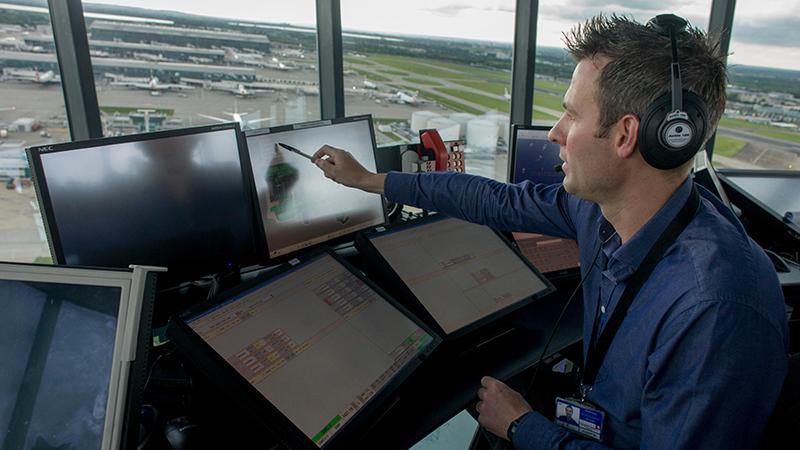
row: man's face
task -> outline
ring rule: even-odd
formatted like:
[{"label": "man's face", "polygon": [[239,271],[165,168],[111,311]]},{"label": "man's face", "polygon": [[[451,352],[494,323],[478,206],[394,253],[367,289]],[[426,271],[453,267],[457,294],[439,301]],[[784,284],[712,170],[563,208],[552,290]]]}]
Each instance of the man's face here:
[{"label": "man's face", "polygon": [[565,415],[571,417],[573,414],[573,408],[570,406],[566,406],[565,411]]},{"label": "man's face", "polygon": [[570,85],[564,98],[565,111],[549,134],[549,139],[560,145],[560,158],[566,162],[562,165],[565,176],[563,184],[567,192],[587,200],[598,201],[604,199],[614,186],[614,153],[609,138],[596,138],[600,116],[599,110],[593,95],[595,83],[600,73],[600,68],[607,62],[601,58],[580,60],[574,71]]}]

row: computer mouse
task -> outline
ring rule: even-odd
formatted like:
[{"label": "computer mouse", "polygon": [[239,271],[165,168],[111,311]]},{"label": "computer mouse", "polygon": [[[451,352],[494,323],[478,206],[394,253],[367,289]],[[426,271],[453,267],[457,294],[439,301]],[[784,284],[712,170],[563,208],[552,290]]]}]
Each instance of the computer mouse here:
[{"label": "computer mouse", "polygon": [[186,416],[180,416],[165,423],[165,436],[170,445],[173,450],[189,450],[204,449],[206,444],[203,439],[203,429],[197,424],[193,422]]}]

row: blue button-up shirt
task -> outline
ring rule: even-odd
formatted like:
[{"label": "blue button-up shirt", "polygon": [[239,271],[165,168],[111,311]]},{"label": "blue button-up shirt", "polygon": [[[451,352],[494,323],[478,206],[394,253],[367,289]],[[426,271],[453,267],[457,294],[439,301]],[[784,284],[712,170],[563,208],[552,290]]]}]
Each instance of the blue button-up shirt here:
[{"label": "blue button-up shirt", "polygon": [[[696,448],[708,449],[752,448],[757,445],[779,394],[787,369],[788,340],[783,299],[775,270],[762,249],[749,238],[739,220],[712,194],[698,186],[702,202],[695,217],[666,253],[635,298],[601,366],[588,400],[606,412],[603,444],[584,439],[561,428],[534,411],[522,418],[513,442],[517,449],[550,448],[636,448],[659,449]],[[693,182],[688,178],[655,215],[624,244],[596,205],[568,194],[561,185],[508,184],[470,175],[443,173],[415,175],[392,172],[385,178],[386,198],[508,231],[536,232],[578,240],[582,270],[586,280],[583,287],[584,309],[583,331],[585,356],[595,316],[602,330],[631,277],[654,242],[679,211],[690,194]]]}]

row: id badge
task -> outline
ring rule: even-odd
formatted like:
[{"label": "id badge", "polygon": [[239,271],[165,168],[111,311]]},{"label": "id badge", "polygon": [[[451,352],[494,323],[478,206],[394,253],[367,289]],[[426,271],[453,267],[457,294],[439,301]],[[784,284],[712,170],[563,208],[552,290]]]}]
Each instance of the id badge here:
[{"label": "id badge", "polygon": [[562,427],[586,437],[600,441],[603,431],[604,419],[605,413],[588,403],[571,398],[566,398],[556,397],[556,416],[554,422]]}]

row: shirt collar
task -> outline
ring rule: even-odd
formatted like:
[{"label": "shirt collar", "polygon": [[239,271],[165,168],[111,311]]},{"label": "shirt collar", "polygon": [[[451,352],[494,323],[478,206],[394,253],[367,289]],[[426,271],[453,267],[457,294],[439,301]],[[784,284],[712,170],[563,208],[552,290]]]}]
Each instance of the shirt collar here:
[{"label": "shirt collar", "polygon": [[[632,275],[641,263],[652,246],[666,228],[674,219],[690,195],[693,183],[691,176],[687,178],[679,187],[656,214],[632,236],[630,240],[618,248],[610,254],[607,269],[603,273],[616,282],[623,281]],[[599,234],[600,242],[605,241],[614,231],[613,227],[602,215],[600,219]]]}]

